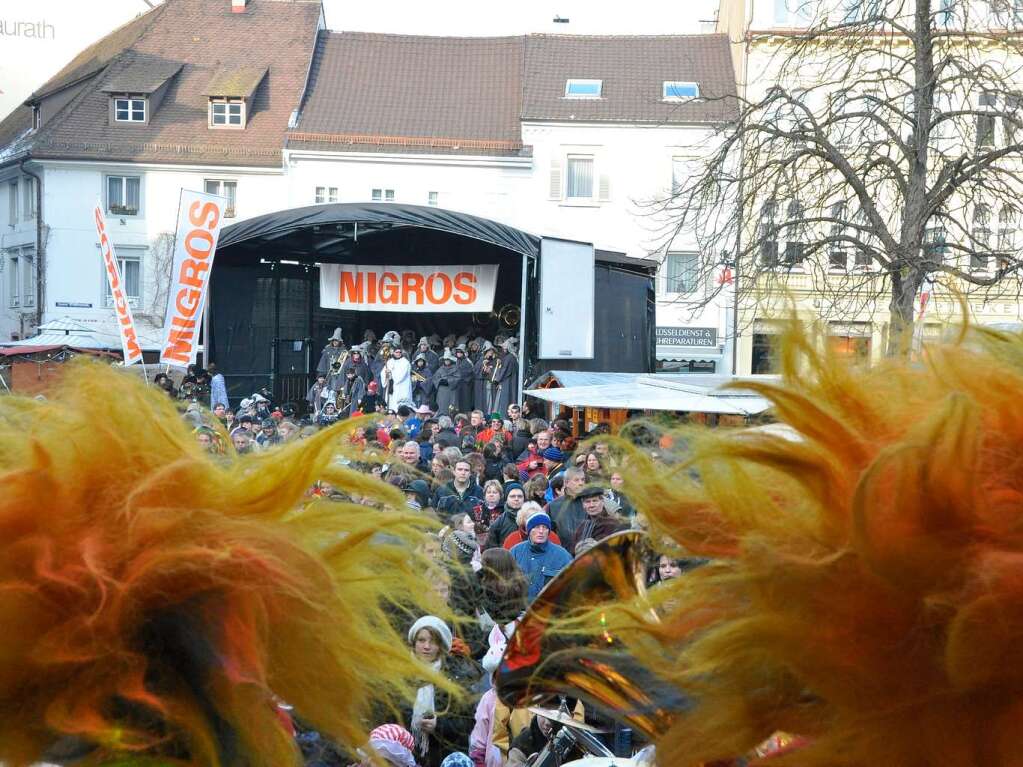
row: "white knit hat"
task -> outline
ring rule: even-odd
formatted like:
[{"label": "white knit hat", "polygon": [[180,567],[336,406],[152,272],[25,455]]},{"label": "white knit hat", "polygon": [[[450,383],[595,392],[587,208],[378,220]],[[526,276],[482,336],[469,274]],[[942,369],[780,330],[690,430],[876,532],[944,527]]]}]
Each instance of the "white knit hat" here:
[{"label": "white knit hat", "polygon": [[408,633],[408,641],[410,645],[414,645],[415,638],[421,629],[426,628],[432,629],[440,638],[444,646],[445,653],[450,651],[453,639],[452,632],[445,622],[436,616],[428,615],[420,618],[413,624]]}]

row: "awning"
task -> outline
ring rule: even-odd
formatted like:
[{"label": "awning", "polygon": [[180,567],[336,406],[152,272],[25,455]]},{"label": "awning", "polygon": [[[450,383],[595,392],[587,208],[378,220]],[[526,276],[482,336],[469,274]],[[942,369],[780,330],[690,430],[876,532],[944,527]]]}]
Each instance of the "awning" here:
[{"label": "awning", "polygon": [[[77,321],[64,316],[38,326],[38,335],[16,341],[0,342],[0,347],[13,348],[45,347],[49,348],[66,346],[80,350],[108,350],[120,352],[122,348],[121,338],[113,322],[92,325]],[[136,329],[141,348],[145,351],[159,351],[160,341],[143,332],[137,322]]]},{"label": "awning", "polygon": [[682,381],[680,376],[658,376],[634,375],[632,381],[599,385],[526,390],[525,394],[560,406],[639,410],[648,410],[745,415],[756,415],[772,407],[770,401],[756,393],[739,390],[721,391],[720,386],[735,379],[724,376],[706,376],[694,381],[688,375]]}]

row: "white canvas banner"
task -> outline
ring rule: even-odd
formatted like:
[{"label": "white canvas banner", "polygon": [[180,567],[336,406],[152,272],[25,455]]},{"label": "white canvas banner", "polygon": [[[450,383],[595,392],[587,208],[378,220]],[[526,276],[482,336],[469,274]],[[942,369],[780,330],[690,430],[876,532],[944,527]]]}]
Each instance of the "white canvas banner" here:
[{"label": "white canvas banner", "polygon": [[493,308],[498,269],[497,264],[428,266],[420,265],[372,265],[320,264],[320,304],[324,308],[365,311],[395,311],[419,313],[440,312],[490,312]]},{"label": "white canvas banner", "polygon": [[114,250],[108,234],[102,205],[98,202],[94,208],[94,220],[98,234],[101,254],[110,289],[113,307],[115,311],[122,343],[123,363],[125,367],[142,361],[143,357],[136,330],[132,313]]},{"label": "white canvas banner", "polygon": [[183,367],[195,363],[198,347],[199,335],[214,256],[223,218],[223,212],[228,203],[227,198],[181,189],[174,252],[160,363]]}]

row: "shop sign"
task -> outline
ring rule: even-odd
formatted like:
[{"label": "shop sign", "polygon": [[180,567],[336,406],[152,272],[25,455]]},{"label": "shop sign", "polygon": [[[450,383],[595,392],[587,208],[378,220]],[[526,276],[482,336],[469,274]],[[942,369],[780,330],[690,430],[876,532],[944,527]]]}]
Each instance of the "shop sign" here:
[{"label": "shop sign", "polygon": [[707,347],[716,347],[718,344],[716,327],[673,327],[657,326],[655,330],[656,344],[662,346]]},{"label": "shop sign", "polygon": [[490,312],[493,308],[498,268],[497,264],[428,266],[420,265],[374,265],[320,264],[320,303],[322,308],[363,311],[395,311],[417,313],[444,312]]}]

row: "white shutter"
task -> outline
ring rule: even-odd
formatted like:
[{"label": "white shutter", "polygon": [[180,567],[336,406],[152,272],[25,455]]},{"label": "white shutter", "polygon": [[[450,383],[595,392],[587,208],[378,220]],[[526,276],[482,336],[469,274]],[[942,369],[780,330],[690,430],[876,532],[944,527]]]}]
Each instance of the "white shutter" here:
[{"label": "white shutter", "polygon": [[549,198],[553,200],[558,200],[562,199],[562,172],[560,159],[556,158],[551,160],[549,179]]},{"label": "white shutter", "polygon": [[600,201],[605,202],[610,200],[610,179],[608,174],[602,174],[599,176],[598,199]]}]

